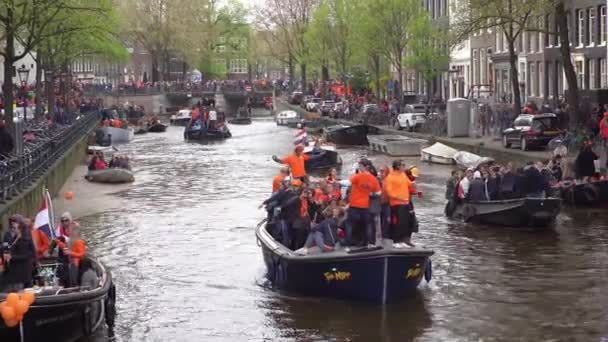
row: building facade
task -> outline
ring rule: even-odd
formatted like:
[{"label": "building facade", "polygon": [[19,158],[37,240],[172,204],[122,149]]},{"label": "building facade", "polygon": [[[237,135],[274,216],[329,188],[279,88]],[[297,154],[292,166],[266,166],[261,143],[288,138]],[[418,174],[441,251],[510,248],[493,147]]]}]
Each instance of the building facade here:
[{"label": "building facade", "polygon": [[[22,81],[26,84],[34,84],[36,79],[36,72],[37,64],[35,60],[36,58],[36,53],[33,51],[14,63],[13,68],[13,82],[16,86],[20,86]],[[17,41],[15,41],[15,51],[16,55],[23,53],[23,46]],[[3,67],[0,67],[0,82],[4,83],[5,76]],[[28,71],[23,73],[22,72],[21,77],[26,79],[20,80],[18,70],[20,69]],[[0,56],[0,65],[3,65],[4,61],[4,57]]]}]

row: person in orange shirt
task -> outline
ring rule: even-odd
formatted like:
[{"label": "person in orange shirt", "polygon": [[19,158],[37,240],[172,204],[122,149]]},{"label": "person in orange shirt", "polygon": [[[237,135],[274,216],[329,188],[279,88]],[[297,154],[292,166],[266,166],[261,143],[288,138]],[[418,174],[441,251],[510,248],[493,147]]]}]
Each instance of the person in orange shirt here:
[{"label": "person in orange shirt", "polygon": [[368,248],[374,247],[373,242],[375,238],[375,228],[371,221],[370,208],[370,195],[375,193],[380,194],[381,189],[377,178],[368,171],[373,167],[372,162],[364,158],[359,161],[357,173],[350,178],[351,188],[349,199],[349,205],[347,217],[345,224],[346,234],[346,239],[345,244],[348,246],[352,245],[353,229],[358,226],[363,225],[365,233],[365,242]]},{"label": "person in orange shirt", "polygon": [[49,247],[49,240],[46,234],[38,229],[35,229],[31,219],[27,218],[24,221],[27,227],[31,230],[32,240],[36,249],[36,256],[38,260],[48,255]]},{"label": "person in orange shirt", "polygon": [[110,125],[110,121],[108,119],[104,119],[102,122],[102,126],[105,127],[109,127]]},{"label": "person in orange shirt", "polygon": [[307,183],[305,165],[305,161],[310,159],[311,157],[303,153],[304,149],[303,145],[298,145],[295,149],[293,154],[290,155],[281,159],[280,159],[275,155],[272,156],[272,159],[276,162],[289,165],[291,171],[291,175],[292,179],[299,179]]},{"label": "person in orange shirt", "polygon": [[121,128],[121,121],[118,119],[113,119],[112,122],[112,126],[116,128]]},{"label": "person in orange shirt", "polygon": [[58,239],[57,244],[62,250],[64,255],[68,256],[70,260],[70,263],[76,267],[78,267],[81,259],[86,255],[86,243],[81,237],[79,226],[70,226],[69,240],[66,244]]},{"label": "person in orange shirt", "polygon": [[281,184],[289,174],[289,167],[287,166],[282,166],[280,170],[280,173],[273,178],[272,185],[272,193],[274,193],[279,190]]},{"label": "person in orange shirt", "polygon": [[401,248],[408,246],[414,246],[411,241],[412,232],[410,218],[410,212],[411,208],[410,203],[410,195],[413,188],[413,183],[406,174],[406,164],[401,160],[397,160],[393,162],[393,169],[389,175],[385,179],[383,188],[385,194],[389,201],[391,217],[391,224],[390,235],[394,242],[394,247]]}]

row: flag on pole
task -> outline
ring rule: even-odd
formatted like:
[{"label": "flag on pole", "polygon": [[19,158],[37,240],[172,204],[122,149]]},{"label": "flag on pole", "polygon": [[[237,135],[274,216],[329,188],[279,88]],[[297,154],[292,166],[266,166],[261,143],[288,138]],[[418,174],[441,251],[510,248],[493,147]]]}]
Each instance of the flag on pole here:
[{"label": "flag on pole", "polygon": [[51,198],[48,190],[45,190],[43,196],[41,207],[35,218],[34,228],[40,230],[45,233],[50,240],[54,239],[55,237],[54,231],[52,227],[52,207]]},{"label": "flag on pole", "polygon": [[294,135],[294,142],[293,140],[294,145],[306,145],[307,143],[307,133],[305,129],[301,128],[302,129],[298,129]]}]

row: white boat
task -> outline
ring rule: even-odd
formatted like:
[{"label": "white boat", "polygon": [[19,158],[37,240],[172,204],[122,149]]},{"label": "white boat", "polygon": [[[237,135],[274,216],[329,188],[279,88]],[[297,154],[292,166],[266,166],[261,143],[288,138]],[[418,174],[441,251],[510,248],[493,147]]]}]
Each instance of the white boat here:
[{"label": "white boat", "polygon": [[134,137],[134,128],[125,128],[127,129],[112,127],[102,127],[103,132],[107,135],[111,135],[111,143],[123,143],[130,142]]},{"label": "white boat", "polygon": [[421,154],[421,149],[427,142],[426,140],[422,139],[411,138],[399,135],[389,134],[384,135],[368,135],[367,138],[371,150],[378,152],[387,154],[391,156],[417,156]]},{"label": "white boat", "polygon": [[431,163],[444,164],[449,165],[454,164],[454,156],[458,151],[450,147],[440,143],[436,143],[431,146],[421,149],[421,160],[426,161]]},{"label": "white boat", "polygon": [[113,155],[115,151],[117,151],[116,147],[111,146],[107,146],[89,145],[87,148],[87,153],[89,154],[93,154],[99,152],[103,153],[105,157],[106,156]]},{"label": "white boat", "polygon": [[489,163],[494,161],[494,159],[489,157],[482,157],[478,155],[469,152],[463,151],[459,151],[454,154],[453,158],[456,164],[464,168],[471,168],[475,169],[480,165]]},{"label": "white boat", "polygon": [[288,125],[289,123],[298,122],[299,118],[299,117],[298,113],[292,110],[285,110],[287,111],[282,111],[278,113],[275,120],[277,125]]},{"label": "white boat", "polygon": [[191,112],[193,112],[189,109],[181,109],[183,110],[179,110],[177,114],[171,116],[170,119],[170,123],[171,125],[180,126],[185,126],[190,122],[191,118]]},{"label": "white boat", "polygon": [[132,171],[122,168],[105,168],[107,169],[89,171],[85,178],[91,182],[106,183],[113,183],[111,184],[134,182],[134,176]]}]

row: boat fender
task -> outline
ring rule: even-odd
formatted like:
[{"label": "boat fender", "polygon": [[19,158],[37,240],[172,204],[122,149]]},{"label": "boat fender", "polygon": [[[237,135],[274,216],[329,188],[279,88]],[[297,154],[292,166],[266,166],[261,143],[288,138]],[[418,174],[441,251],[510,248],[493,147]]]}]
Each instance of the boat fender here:
[{"label": "boat fender", "polygon": [[462,214],[465,221],[469,221],[472,217],[476,215],[476,210],[474,206],[468,204],[463,207]]},{"label": "boat fender", "polygon": [[285,284],[285,271],[280,259],[279,259],[275,266],[274,281],[274,285],[279,288],[283,288]]},{"label": "boat fender", "polygon": [[432,263],[430,259],[429,260],[424,272],[424,277],[427,283],[428,283],[431,281],[432,277]]},{"label": "boat fender", "polygon": [[115,324],[116,310],[115,304],[116,298],[116,289],[114,284],[112,283],[109,288],[107,296],[104,303],[105,307],[105,318],[106,324],[109,328],[113,328]]},{"label": "boat fender", "polygon": [[586,200],[590,203],[594,203],[598,202],[600,197],[600,193],[598,187],[594,184],[585,184],[583,187],[582,192]]}]

